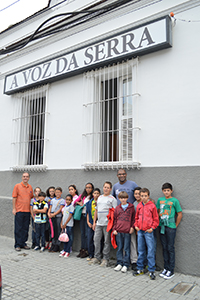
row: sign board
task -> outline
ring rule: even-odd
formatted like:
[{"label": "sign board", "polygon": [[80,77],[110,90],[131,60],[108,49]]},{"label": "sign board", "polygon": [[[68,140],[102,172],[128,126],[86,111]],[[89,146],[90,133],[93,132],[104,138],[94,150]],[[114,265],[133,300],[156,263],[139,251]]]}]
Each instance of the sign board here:
[{"label": "sign board", "polygon": [[120,61],[132,57],[145,54],[166,48],[171,47],[171,19],[167,16],[163,18],[122,33],[100,41],[97,43],[86,46],[88,47],[80,48],[72,52],[66,53],[66,54],[30,67],[11,74],[7,75],[5,79],[4,89],[4,93],[8,95],[40,84],[40,85],[62,79],[66,77],[72,76],[87,70],[101,66],[111,62]]}]

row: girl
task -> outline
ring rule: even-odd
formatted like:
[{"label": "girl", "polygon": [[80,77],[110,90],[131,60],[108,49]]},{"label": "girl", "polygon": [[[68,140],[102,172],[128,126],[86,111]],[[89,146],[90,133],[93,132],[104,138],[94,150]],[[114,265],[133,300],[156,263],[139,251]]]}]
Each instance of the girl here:
[{"label": "girl", "polygon": [[[81,239],[81,248],[79,254],[76,256],[79,257],[84,258],[88,256],[88,250],[87,252],[88,247],[87,238],[87,225],[86,212],[86,208],[85,206],[82,210],[82,213],[80,221]],[[74,202],[74,205],[78,205],[82,206],[86,204],[91,198],[92,200],[94,187],[92,183],[87,183],[83,192]]]},{"label": "girl", "polygon": [[69,193],[70,194],[72,195],[73,199],[72,203],[74,206],[74,202],[78,197],[78,192],[76,186],[73,184],[68,187]]},{"label": "girl", "polygon": [[32,244],[31,248],[34,249],[36,245],[36,235],[35,226],[34,219],[35,221],[35,216],[33,212],[33,203],[38,201],[39,200],[38,196],[41,191],[41,188],[40,187],[36,187],[34,190],[34,195],[35,197],[31,199],[30,206],[30,211],[32,218]]},{"label": "girl", "polygon": [[[46,229],[45,234],[46,244],[45,249],[50,249],[52,244],[52,239],[54,236],[54,234],[52,220],[48,218],[48,214],[47,216]],[[45,200],[46,201],[48,205],[48,210],[50,206],[50,202],[55,196],[55,188],[54,186],[50,186],[46,191],[46,194],[47,196]]]},{"label": "girl", "polygon": [[73,228],[74,222],[73,217],[74,207],[72,204],[73,198],[71,194],[68,194],[66,197],[65,202],[66,200],[66,204],[62,211],[63,215],[61,223],[61,228],[63,231],[66,227],[66,232],[69,238],[69,240],[68,242],[64,242],[64,251],[61,252],[59,256],[62,257],[68,258],[69,257],[72,244],[73,240]]}]

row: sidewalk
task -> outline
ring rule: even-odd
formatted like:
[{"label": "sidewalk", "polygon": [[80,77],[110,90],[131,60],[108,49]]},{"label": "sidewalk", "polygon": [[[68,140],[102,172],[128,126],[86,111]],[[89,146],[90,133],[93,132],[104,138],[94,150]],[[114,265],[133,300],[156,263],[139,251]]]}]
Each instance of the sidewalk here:
[{"label": "sidewalk", "polygon": [[[0,236],[0,262],[2,270],[3,282],[3,300],[10,299],[16,300],[27,299],[45,299],[49,300],[66,299],[70,300],[75,299],[93,299],[97,300],[104,299],[108,300],[149,299],[185,299],[195,300],[200,299],[200,278],[198,277],[176,273],[174,277],[170,280],[165,280],[159,277],[157,272],[156,280],[152,281],[147,274],[137,277],[132,276],[131,270],[126,274],[113,271],[114,262],[111,262],[112,267],[102,268],[98,265],[92,266],[88,265],[86,259],[81,259],[76,257],[77,253],[73,252],[69,258],[60,258],[57,253],[49,253],[46,251],[42,253],[32,250],[17,252],[13,249],[14,240],[6,237]],[[190,283],[194,283],[195,287],[185,296],[175,293],[169,291],[179,282]]]}]

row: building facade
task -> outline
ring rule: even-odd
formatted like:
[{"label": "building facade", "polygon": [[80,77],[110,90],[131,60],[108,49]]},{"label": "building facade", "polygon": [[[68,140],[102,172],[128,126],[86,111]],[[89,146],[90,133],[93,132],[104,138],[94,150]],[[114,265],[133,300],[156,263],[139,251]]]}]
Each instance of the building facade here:
[{"label": "building facade", "polygon": [[[29,171],[31,175],[30,182],[33,187],[40,186],[44,191],[51,185],[63,187],[63,196],[67,193],[69,184],[75,184],[81,193],[86,182],[93,182],[96,187],[102,188],[104,181],[109,180],[114,184],[117,180],[116,173],[121,166],[127,170],[129,180],[133,180],[140,186],[149,188],[153,199],[157,200],[162,194],[161,187],[164,182],[171,182],[174,188],[174,196],[179,199],[183,210],[183,219],[177,231],[176,246],[176,270],[184,273],[200,275],[198,266],[200,211],[198,204],[199,200],[200,158],[200,144],[197,138],[199,133],[200,123],[198,112],[200,108],[198,81],[199,81],[198,59],[200,44],[198,37],[200,26],[200,2],[195,0],[187,1],[175,0],[107,1],[76,0],[72,1],[50,1],[47,8],[2,32],[0,42],[0,112],[1,120],[0,143],[1,153],[0,176],[0,198],[2,210],[0,234],[12,236],[11,196],[13,187],[20,180],[22,171]],[[161,248],[158,244],[157,258],[162,266]],[[74,247],[80,247],[77,240]]]}]

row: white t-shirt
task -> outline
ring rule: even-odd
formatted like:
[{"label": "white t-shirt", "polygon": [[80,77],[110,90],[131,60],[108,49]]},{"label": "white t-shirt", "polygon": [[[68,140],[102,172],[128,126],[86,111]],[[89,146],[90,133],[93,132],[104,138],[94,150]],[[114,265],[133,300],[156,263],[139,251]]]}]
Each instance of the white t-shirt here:
[{"label": "white t-shirt", "polygon": [[[73,214],[74,210],[74,205],[73,207],[72,203],[68,206],[66,205],[63,209],[62,211],[63,215],[62,223],[64,226],[64,224],[67,220],[70,214]],[[73,227],[74,223],[74,220],[72,215],[72,218],[70,220],[67,224],[68,227]]]},{"label": "white t-shirt", "polygon": [[107,216],[109,212],[109,208],[116,208],[117,204],[117,202],[116,198],[111,195],[107,196],[102,195],[98,198],[97,202],[97,206],[96,207],[98,211],[98,216],[97,225],[103,226],[107,226],[108,222]]}]

